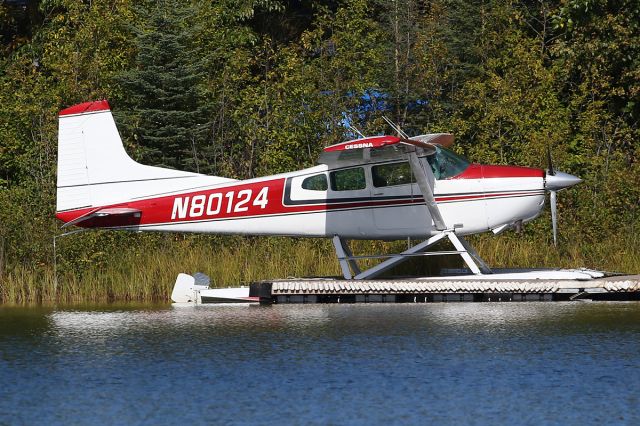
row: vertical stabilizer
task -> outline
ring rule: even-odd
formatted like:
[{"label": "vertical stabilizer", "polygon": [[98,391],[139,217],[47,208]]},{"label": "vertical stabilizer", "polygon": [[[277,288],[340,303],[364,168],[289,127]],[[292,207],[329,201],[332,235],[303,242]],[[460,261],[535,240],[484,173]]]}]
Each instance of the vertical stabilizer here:
[{"label": "vertical stabilizer", "polygon": [[79,104],[63,110],[59,113],[58,163],[57,178],[57,208],[58,212],[125,202],[133,199],[171,191],[187,190],[195,185],[216,184],[232,180],[194,173],[139,164],[129,157],[125,151],[107,100]]}]

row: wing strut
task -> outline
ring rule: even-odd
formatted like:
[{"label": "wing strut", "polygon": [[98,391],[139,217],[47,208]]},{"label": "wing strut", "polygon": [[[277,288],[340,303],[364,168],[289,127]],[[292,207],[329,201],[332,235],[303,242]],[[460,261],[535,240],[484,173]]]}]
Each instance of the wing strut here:
[{"label": "wing strut", "polygon": [[409,156],[410,165],[424,199],[426,205],[430,213],[434,225],[437,230],[442,231],[446,229],[446,226],[436,203],[433,192],[433,187],[435,182],[435,178],[430,168],[428,168],[428,171],[424,168],[417,155],[415,149],[408,153]]}]

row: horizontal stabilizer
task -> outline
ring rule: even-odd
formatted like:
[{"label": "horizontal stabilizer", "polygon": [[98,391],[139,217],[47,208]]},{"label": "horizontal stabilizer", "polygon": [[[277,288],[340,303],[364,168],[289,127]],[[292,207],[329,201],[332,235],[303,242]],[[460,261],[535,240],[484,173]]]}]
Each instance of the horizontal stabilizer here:
[{"label": "horizontal stabilizer", "polygon": [[142,213],[141,210],[137,209],[122,207],[113,207],[109,208],[100,208],[92,210],[81,216],[71,221],[67,222],[62,225],[62,228],[72,225],[83,225],[88,221],[98,218],[117,219],[127,221],[127,219],[133,219],[135,220],[140,218]]}]

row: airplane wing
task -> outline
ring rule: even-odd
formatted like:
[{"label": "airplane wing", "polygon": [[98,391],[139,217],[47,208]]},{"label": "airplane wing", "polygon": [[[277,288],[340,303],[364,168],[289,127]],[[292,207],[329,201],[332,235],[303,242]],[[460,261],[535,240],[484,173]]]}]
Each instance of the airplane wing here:
[{"label": "airplane wing", "polygon": [[99,207],[88,212],[83,215],[63,224],[61,228],[62,228],[72,225],[88,225],[88,223],[96,220],[107,221],[113,221],[113,219],[118,222],[133,222],[141,217],[141,210],[124,207],[115,207],[105,208]]},{"label": "airplane wing", "polygon": [[454,144],[454,135],[447,133],[436,133],[434,134],[426,134],[412,137],[408,139],[401,139],[401,142],[415,145],[415,142],[419,142],[421,144],[415,146],[433,145],[437,144],[447,148]]},{"label": "airplane wing", "polygon": [[440,145],[447,148],[453,144],[454,138],[452,134],[444,133],[437,133],[433,134],[425,134],[410,138],[404,138],[392,136],[375,136],[343,142],[326,147],[320,158],[319,163],[326,164],[325,160],[335,159],[336,155],[324,155],[328,153],[350,152],[368,149],[376,149],[394,146],[413,146],[427,149],[432,148],[436,145]]}]

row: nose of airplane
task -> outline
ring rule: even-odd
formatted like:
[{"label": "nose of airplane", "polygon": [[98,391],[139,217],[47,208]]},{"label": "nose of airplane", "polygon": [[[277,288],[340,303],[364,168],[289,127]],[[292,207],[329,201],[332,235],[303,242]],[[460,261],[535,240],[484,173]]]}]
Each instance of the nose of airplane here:
[{"label": "nose of airplane", "polygon": [[547,173],[545,180],[545,189],[551,191],[555,191],[571,187],[578,184],[582,182],[582,179],[567,173],[557,171],[552,174]]}]

